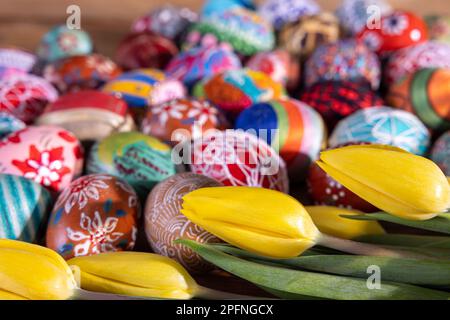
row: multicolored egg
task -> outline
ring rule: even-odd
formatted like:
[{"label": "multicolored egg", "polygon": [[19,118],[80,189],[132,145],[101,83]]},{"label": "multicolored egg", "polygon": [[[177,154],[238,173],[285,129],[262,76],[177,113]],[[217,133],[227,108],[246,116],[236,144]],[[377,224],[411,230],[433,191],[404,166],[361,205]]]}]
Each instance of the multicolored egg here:
[{"label": "multicolored egg", "polygon": [[379,23],[375,22],[364,28],[356,37],[362,41],[372,50],[380,54],[388,54],[394,51],[423,42],[429,39],[426,24],[422,18],[410,12],[406,11],[396,10],[382,17]]},{"label": "multicolored egg", "polygon": [[363,82],[369,83],[375,91],[380,86],[381,70],[380,63],[378,57],[363,44],[353,39],[347,39],[336,42],[322,45],[317,48],[305,64],[305,82],[307,87],[319,82],[330,81],[340,81]]},{"label": "multicolored egg", "polygon": [[146,134],[156,137],[168,143],[173,144],[187,140],[200,138],[203,132],[212,129],[220,128],[224,124],[224,120],[218,110],[207,101],[194,99],[175,99],[149,108],[145,117],[142,123],[141,131]]},{"label": "multicolored egg", "polygon": [[50,210],[50,206],[52,201],[50,193],[42,186],[28,179],[18,176],[6,174],[0,174],[0,238],[33,242],[37,241],[44,222]]},{"label": "multicolored egg", "polygon": [[[316,205],[323,205],[334,206],[342,208],[359,210],[365,212],[374,212],[379,211],[378,209],[352,192],[335,180],[324,171],[315,163],[313,163],[310,168],[307,180],[307,184],[309,192]],[[362,144],[360,143],[349,143],[352,144]]]},{"label": "multicolored egg", "polygon": [[422,122],[414,115],[408,112],[388,107],[361,109],[340,121],[334,130],[330,138],[329,143],[330,147],[335,147],[352,142],[367,142],[377,144],[389,145],[401,148],[409,152],[419,155],[423,155],[427,152],[430,140],[430,135],[428,130]]},{"label": "multicolored egg", "polygon": [[237,7],[241,7],[253,10],[255,9],[254,0],[223,0],[219,1],[215,0],[206,0],[203,4],[201,11],[201,16],[207,16],[212,14],[229,10]]},{"label": "multicolored egg", "polygon": [[26,124],[8,112],[0,111],[0,139],[4,137],[13,132],[18,131],[25,128]]},{"label": "multicolored egg", "polygon": [[430,39],[436,41],[440,43],[450,44],[450,15],[444,16],[431,15],[425,17],[425,21],[427,25]]},{"label": "multicolored egg", "polygon": [[[271,79],[284,85],[288,84],[288,80],[290,80],[297,83],[300,75],[300,68],[299,64],[295,64],[291,59],[288,52],[283,50],[277,49],[278,50],[257,53],[248,60],[246,64],[246,68],[253,70],[262,72],[268,75]],[[295,70],[290,69],[294,67]]]},{"label": "multicolored egg", "polygon": [[425,42],[398,50],[391,55],[384,69],[384,80],[386,85],[390,85],[398,81],[402,78],[421,69],[428,68],[450,68],[450,44],[445,44],[432,41],[427,41]]},{"label": "multicolored egg", "polygon": [[201,46],[192,48],[182,52],[173,59],[166,68],[166,72],[169,77],[181,81],[188,87],[205,78],[208,78],[218,73],[228,70],[235,70],[241,68],[241,63],[239,59],[229,46],[225,45],[212,45],[208,46]]},{"label": "multicolored egg", "polygon": [[190,221],[180,212],[182,207],[182,197],[188,193],[195,190],[206,187],[216,187],[222,185],[213,179],[197,174],[187,172],[174,175],[159,183],[151,192],[146,202],[145,211],[145,229],[148,240],[154,252],[175,259],[193,273],[204,273],[213,270],[214,266],[208,263],[197,254],[185,246],[173,243],[178,239],[190,239],[202,243],[217,243],[222,241],[216,237]]},{"label": "multicolored egg", "polygon": [[128,109],[127,105],[123,100],[109,94],[103,92],[90,90],[84,90],[73,93],[69,93],[60,97],[54,102],[47,105],[43,114],[37,119],[36,124],[43,125],[58,125],[72,132],[81,140],[100,140],[116,132],[124,132],[133,130],[135,128],[134,121],[128,113]]},{"label": "multicolored egg", "polygon": [[446,176],[450,176],[450,131],[447,132],[440,136],[435,143],[432,149],[431,154],[431,158],[442,170]]},{"label": "multicolored egg", "polygon": [[300,100],[311,106],[322,115],[329,129],[332,129],[338,121],[351,114],[361,109],[370,108],[376,106],[381,106],[385,105],[384,101],[373,91],[366,85],[350,82],[332,82],[326,82],[318,83],[302,92],[300,96]]},{"label": "multicolored egg", "polygon": [[255,135],[238,130],[234,130],[208,132],[201,139],[194,140],[189,151],[190,157],[191,155],[189,166],[192,172],[212,178],[227,186],[243,186],[262,187],[276,190],[288,193],[289,189],[289,182],[285,163],[279,156],[277,152],[264,141],[256,137]]},{"label": "multicolored egg", "polygon": [[44,68],[43,77],[49,81],[62,93],[77,91],[84,89],[97,89],[107,82],[115,78],[121,74],[121,70],[111,59],[99,54],[90,54],[92,55],[76,56],[56,61],[48,65]]},{"label": "multicolored egg", "polygon": [[281,1],[277,0],[266,0],[259,6],[258,10],[259,14],[273,25],[275,29],[279,30],[286,24],[292,22],[296,22],[301,18],[307,16],[315,15],[319,13],[321,9],[315,0],[285,0]]},{"label": "multicolored egg", "polygon": [[192,26],[184,44],[185,48],[193,47],[203,43],[216,44],[224,42],[230,44],[236,52],[245,55],[252,55],[258,52],[271,50],[275,44],[275,36],[271,25],[263,18],[253,11],[240,7],[235,7],[228,10],[213,13],[202,17],[199,22]]},{"label": "multicolored egg", "polygon": [[276,100],[266,103],[256,104],[242,112],[237,118],[235,128],[244,130],[244,131],[255,134],[270,145],[278,152],[285,162],[288,168],[290,181],[298,181],[304,179],[311,162],[317,159],[320,151],[326,139],[326,129],[321,116],[313,109],[304,103],[291,99],[289,100]]},{"label": "multicolored egg", "polygon": [[392,8],[386,0],[343,0],[337,9],[336,13],[343,28],[349,35],[355,35],[362,31],[366,26],[368,22],[372,23],[374,19],[380,15],[384,16],[388,14],[392,11]]},{"label": "multicolored egg", "polygon": [[13,48],[0,48],[0,78],[8,75],[14,73],[25,73],[30,72],[36,62],[36,56],[28,52],[19,49]]},{"label": "multicolored egg", "polygon": [[52,102],[57,99],[58,94],[54,87],[47,81],[40,77],[29,74],[15,74],[10,76],[0,79],[0,111],[8,112],[28,124],[33,122],[43,111],[47,103]]},{"label": "multicolored egg", "polygon": [[288,51],[292,55],[303,60],[309,57],[319,45],[335,42],[339,39],[340,33],[339,21],[334,15],[328,12],[324,12],[316,15],[302,17],[300,20],[286,24],[281,29],[279,33],[278,40],[280,47]]},{"label": "multicolored egg", "polygon": [[393,106],[416,114],[421,121],[429,128],[437,130],[450,130],[450,69],[432,69],[422,69],[400,80],[396,83],[390,86],[386,101]]},{"label": "multicolored egg", "polygon": [[133,132],[116,133],[96,143],[92,148],[88,159],[87,168],[87,173],[105,173],[122,178],[128,182],[136,191],[141,197],[145,197],[153,186],[164,179],[176,173],[176,168],[171,158],[171,147],[156,138],[145,135],[141,133],[132,131]]},{"label": "multicolored egg", "polygon": [[54,126],[30,126],[13,133],[0,140],[0,173],[10,174],[22,176],[42,185],[52,191],[60,191],[69,185],[74,178],[81,174],[83,163],[83,151],[80,143],[76,137],[68,131],[62,128]]},{"label": "multicolored egg", "polygon": [[125,70],[129,70],[143,68],[151,68],[164,69],[171,59],[178,53],[178,49],[175,43],[171,40],[155,33],[147,31],[142,31],[144,32],[132,33],[126,36],[120,43],[117,49],[115,62]]},{"label": "multicolored egg", "polygon": [[70,29],[64,25],[59,25],[50,30],[43,36],[37,50],[37,54],[39,58],[45,61],[52,62],[60,59],[78,55],[85,55],[90,54],[93,50],[93,45],[89,34],[82,30],[78,29]]},{"label": "multicolored egg", "polygon": [[125,181],[106,174],[94,174],[81,177],[72,182],[59,196],[51,214],[48,225],[46,237],[46,246],[59,253],[64,259],[68,259],[79,256],[85,256],[108,252],[132,250],[136,242],[137,230],[137,222],[139,214],[139,205],[136,193]]},{"label": "multicolored egg", "polygon": [[203,89],[204,97],[209,100],[215,105],[222,109],[233,113],[237,113],[247,108],[256,103],[269,101],[273,99],[278,99],[285,96],[285,91],[282,85],[276,82],[263,72],[255,71],[248,69],[242,69],[240,70],[231,70],[215,75],[203,84]]}]

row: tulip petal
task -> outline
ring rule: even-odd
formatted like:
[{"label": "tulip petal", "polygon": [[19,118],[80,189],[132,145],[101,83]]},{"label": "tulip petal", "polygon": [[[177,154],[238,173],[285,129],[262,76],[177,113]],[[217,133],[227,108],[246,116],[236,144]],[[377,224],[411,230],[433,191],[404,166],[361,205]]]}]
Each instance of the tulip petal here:
[{"label": "tulip petal", "polygon": [[28,300],[28,299],[24,297],[11,292],[5,291],[4,291],[0,289],[0,300]]}]

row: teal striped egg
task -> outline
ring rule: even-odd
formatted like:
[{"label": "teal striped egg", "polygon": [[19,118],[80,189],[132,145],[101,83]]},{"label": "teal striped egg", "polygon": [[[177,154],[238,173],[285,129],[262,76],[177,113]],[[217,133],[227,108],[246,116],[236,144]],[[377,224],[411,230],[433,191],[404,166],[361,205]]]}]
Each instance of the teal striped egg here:
[{"label": "teal striped egg", "polygon": [[44,187],[28,179],[18,176],[6,174],[0,174],[0,238],[3,238],[33,242],[37,239],[38,231],[50,209],[51,201],[51,195]]}]

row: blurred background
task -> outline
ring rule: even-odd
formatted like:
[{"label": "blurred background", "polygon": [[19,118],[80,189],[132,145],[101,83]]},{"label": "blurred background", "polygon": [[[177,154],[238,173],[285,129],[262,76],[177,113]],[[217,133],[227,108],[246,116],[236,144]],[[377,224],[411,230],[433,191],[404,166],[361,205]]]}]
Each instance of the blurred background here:
[{"label": "blurred background", "polygon": [[[202,6],[202,0],[115,0],[0,0],[0,45],[10,45],[17,46],[30,50],[34,50],[43,34],[52,26],[64,22],[67,16],[66,9],[71,4],[79,5],[81,9],[81,26],[92,35],[97,51],[112,56],[116,47],[121,38],[127,33],[133,20],[149,11],[153,8],[165,3],[170,3],[176,5],[185,6],[197,11]],[[450,14],[450,0],[389,0],[392,6],[401,9],[409,9],[421,15],[432,14]],[[341,0],[317,0],[325,10],[334,10]]]}]

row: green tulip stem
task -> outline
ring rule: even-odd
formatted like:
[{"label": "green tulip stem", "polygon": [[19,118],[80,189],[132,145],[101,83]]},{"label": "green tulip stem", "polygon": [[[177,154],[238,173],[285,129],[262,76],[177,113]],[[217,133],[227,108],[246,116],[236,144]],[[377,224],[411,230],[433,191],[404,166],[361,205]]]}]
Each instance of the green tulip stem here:
[{"label": "green tulip stem", "polygon": [[203,299],[218,300],[272,300],[271,298],[259,297],[250,296],[237,294],[226,292],[216,290],[209,288],[204,287],[202,286],[198,286],[198,291],[196,291],[195,296],[197,298]]},{"label": "green tulip stem", "polygon": [[388,257],[399,258],[422,259],[432,259],[432,257],[422,254],[411,252],[406,250],[386,248],[381,246],[344,239],[339,238],[325,234],[321,234],[317,244],[333,249],[357,255],[374,256]]}]

